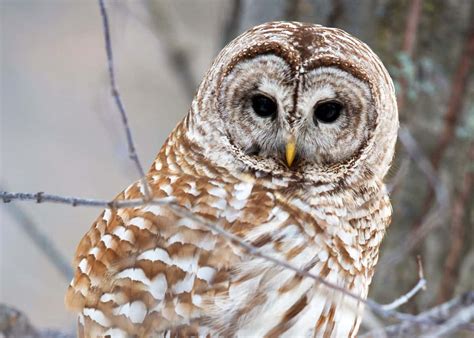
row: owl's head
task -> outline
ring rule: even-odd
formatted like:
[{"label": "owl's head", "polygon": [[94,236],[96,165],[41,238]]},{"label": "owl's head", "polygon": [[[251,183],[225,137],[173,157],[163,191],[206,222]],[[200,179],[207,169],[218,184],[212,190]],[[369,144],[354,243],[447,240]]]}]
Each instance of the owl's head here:
[{"label": "owl's head", "polygon": [[188,136],[202,148],[209,159],[216,164],[231,170],[262,172],[301,180],[318,181],[333,181],[349,175],[376,175],[383,179],[393,155],[398,123],[397,111],[393,84],[384,66],[368,46],[341,30],[293,22],[273,22],[258,26],[242,34],[222,50],[201,84],[190,113]]}]

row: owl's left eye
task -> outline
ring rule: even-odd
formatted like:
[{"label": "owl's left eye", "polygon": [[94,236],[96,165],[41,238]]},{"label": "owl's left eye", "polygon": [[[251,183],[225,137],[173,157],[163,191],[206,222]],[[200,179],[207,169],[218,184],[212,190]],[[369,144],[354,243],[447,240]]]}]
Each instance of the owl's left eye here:
[{"label": "owl's left eye", "polygon": [[343,108],[342,104],[336,101],[328,101],[317,104],[314,110],[314,121],[316,124],[318,120],[323,123],[331,123],[337,120],[339,117]]},{"label": "owl's left eye", "polygon": [[251,100],[253,109],[256,114],[261,117],[270,117],[275,116],[275,115],[277,111],[277,105],[275,101],[271,98],[261,94],[256,94],[258,95],[253,96]]}]

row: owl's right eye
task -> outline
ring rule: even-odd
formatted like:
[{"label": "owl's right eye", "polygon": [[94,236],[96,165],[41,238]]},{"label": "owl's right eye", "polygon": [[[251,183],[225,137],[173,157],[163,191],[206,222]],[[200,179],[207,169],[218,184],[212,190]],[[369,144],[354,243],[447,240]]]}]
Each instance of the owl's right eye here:
[{"label": "owl's right eye", "polygon": [[276,115],[277,111],[277,105],[275,101],[273,99],[261,94],[256,94],[258,95],[253,96],[251,100],[252,103],[252,107],[254,111],[258,116],[266,118],[267,117],[271,117]]}]

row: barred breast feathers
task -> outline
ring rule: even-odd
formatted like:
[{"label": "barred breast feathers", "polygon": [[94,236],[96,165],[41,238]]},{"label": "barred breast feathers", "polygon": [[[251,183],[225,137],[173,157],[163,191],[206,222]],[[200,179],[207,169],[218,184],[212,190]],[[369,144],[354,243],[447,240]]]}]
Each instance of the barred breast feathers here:
[{"label": "barred breast feathers", "polygon": [[[85,327],[95,327],[101,333],[122,331],[139,334],[168,330],[185,325],[197,332],[208,330],[225,333],[242,333],[289,330],[294,333],[304,322],[321,318],[318,329],[329,328],[344,312],[334,310],[344,297],[321,286],[315,287],[313,281],[299,278],[293,273],[263,260],[249,257],[239,248],[191,219],[177,217],[168,207],[150,205],[142,208],[106,209],[78,246],[76,261],[77,268],[67,296],[67,306],[82,313],[81,320]],[[364,185],[354,193],[330,191],[298,194],[283,180],[257,178],[247,174],[239,178],[208,168],[189,154],[189,147],[184,157],[182,146],[171,139],[159,155],[148,177],[155,198],[173,196],[180,205],[243,238],[266,253],[286,260],[297,267],[307,270],[362,296],[366,295],[378,253],[378,248],[390,216],[390,206],[385,196],[380,197],[380,187],[374,182],[372,187]],[[116,199],[132,199],[144,197],[138,181],[120,194]],[[269,325],[262,326],[261,314],[270,303],[273,308],[282,308],[263,321]],[[240,329],[228,325],[237,319],[248,324]],[[357,324],[355,311],[350,326],[352,331]],[[345,299],[351,307],[361,307]]]}]

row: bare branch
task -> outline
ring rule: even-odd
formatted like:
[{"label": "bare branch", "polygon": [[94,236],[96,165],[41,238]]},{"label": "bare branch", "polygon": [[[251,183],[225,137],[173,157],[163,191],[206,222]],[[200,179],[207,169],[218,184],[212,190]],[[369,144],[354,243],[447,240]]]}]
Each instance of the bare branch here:
[{"label": "bare branch", "polygon": [[33,193],[15,193],[0,191],[0,199],[2,199],[4,203],[8,203],[13,200],[30,201],[34,201],[37,203],[50,202],[48,203],[66,204],[74,207],[79,206],[98,207],[118,209],[141,206],[148,204],[163,205],[168,204],[174,200],[172,198],[154,199],[145,202],[143,199],[119,200],[112,200],[112,201],[96,199],[54,195],[41,192]]},{"label": "bare branch", "polygon": [[462,329],[464,325],[470,323],[474,318],[474,304],[467,307],[460,310],[456,313],[450,317],[441,325],[431,330],[426,335],[430,337],[445,337],[450,334],[457,331],[461,328]]},{"label": "bare branch", "polygon": [[[364,299],[340,286],[327,281],[319,276],[312,274],[307,270],[303,270],[296,267],[285,261],[266,254],[259,249],[246,242],[241,238],[210,222],[204,218],[193,213],[187,209],[175,203],[173,198],[153,199],[145,201],[140,199],[107,201],[103,200],[61,196],[43,193],[44,192],[32,193],[16,193],[0,191],[0,198],[4,203],[8,203],[14,200],[29,201],[33,201],[37,203],[49,202],[54,203],[65,204],[73,206],[88,206],[110,208],[120,208],[137,207],[149,204],[156,205],[166,205],[178,215],[184,217],[194,220],[199,223],[224,237],[245,250],[251,255],[270,261],[276,265],[294,272],[300,276],[309,278],[332,289],[336,290],[349,297],[367,305],[376,313],[384,318],[391,317],[401,320],[409,320],[414,316],[407,314],[394,311],[397,306],[392,305],[394,302],[387,305],[387,309],[382,305],[370,299]],[[412,290],[408,292],[409,296],[407,300],[422,288],[426,283],[421,273],[421,281],[414,287],[415,291]]]},{"label": "bare branch", "polygon": [[389,337],[405,337],[422,336],[431,337],[436,336],[442,332],[445,334],[464,328],[469,328],[468,324],[474,317],[474,291],[469,291],[445,303],[423,312],[413,317],[412,320],[389,326],[379,330],[374,330],[360,336],[361,337],[378,337],[382,334],[386,334]]},{"label": "bare branch", "polygon": [[107,11],[105,7],[104,0],[98,0],[103,23],[103,31],[104,35],[106,52],[107,56],[108,70],[112,96],[120,113],[123,126],[125,131],[128,147],[130,159],[134,162],[143,184],[145,198],[150,198],[150,190],[145,178],[145,173],[142,165],[137,153],[128,121],[128,117],[117,86],[116,81],[114,68],[113,55],[111,43],[109,24]]},{"label": "bare branch", "polygon": [[419,279],[417,283],[410,291],[396,299],[392,303],[384,305],[381,307],[385,310],[393,310],[397,308],[406,303],[413,297],[422,289],[426,289],[426,281],[424,277],[423,269],[420,256],[418,256],[417,259]]}]

